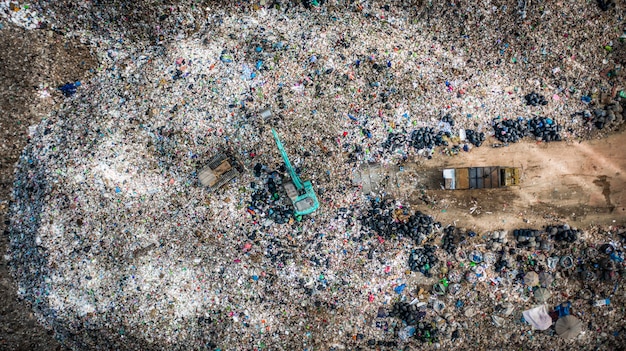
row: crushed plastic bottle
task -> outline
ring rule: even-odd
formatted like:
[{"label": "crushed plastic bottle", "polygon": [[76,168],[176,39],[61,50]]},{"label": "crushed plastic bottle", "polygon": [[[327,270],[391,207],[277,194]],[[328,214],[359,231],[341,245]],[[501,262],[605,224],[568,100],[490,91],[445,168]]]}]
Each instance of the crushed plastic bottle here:
[{"label": "crushed plastic bottle", "polygon": [[606,299],[601,299],[594,301],[593,306],[598,307],[607,306],[605,305],[610,305],[610,299],[608,298],[604,298]]},{"label": "crushed plastic bottle", "polygon": [[415,334],[416,330],[416,327],[414,326],[408,326],[399,331],[398,335],[399,337],[402,341],[406,341]]}]

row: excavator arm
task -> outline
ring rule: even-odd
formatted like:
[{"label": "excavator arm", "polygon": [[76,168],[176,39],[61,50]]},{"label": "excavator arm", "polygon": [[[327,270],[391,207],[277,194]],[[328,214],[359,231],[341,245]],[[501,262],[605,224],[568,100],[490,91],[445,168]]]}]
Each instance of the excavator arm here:
[{"label": "excavator arm", "polygon": [[303,188],[302,182],[295,172],[295,170],[291,164],[287,154],[280,140],[278,135],[274,129],[272,129],[273,135],[278,148],[282,156],[283,160],[291,178],[294,185],[298,191],[301,191]]},{"label": "excavator arm", "polygon": [[310,214],[319,208],[319,203],[314,190],[310,181],[302,182],[296,173],[278,136],[275,130],[271,129],[278,148],[281,153],[283,160],[291,178],[291,182],[286,183],[284,186],[285,190],[293,205],[295,210],[294,213],[298,216]]}]

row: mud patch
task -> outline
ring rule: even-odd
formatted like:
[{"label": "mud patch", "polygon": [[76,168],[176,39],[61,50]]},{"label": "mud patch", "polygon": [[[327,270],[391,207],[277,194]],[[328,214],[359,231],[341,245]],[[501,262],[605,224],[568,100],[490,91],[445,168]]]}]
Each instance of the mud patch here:
[{"label": "mud patch", "polygon": [[615,208],[615,207],[611,202],[610,196],[611,194],[610,182],[608,180],[608,176],[604,175],[600,175],[597,179],[593,181],[594,184],[602,188],[602,193],[605,198],[607,206],[609,210],[611,214]]}]

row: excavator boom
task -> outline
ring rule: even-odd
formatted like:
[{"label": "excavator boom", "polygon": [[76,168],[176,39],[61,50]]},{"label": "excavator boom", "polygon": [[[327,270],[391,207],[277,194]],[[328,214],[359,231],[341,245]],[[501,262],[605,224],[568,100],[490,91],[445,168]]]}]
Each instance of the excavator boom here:
[{"label": "excavator boom", "polygon": [[303,187],[302,183],[291,164],[287,154],[275,130],[273,128],[272,131],[273,135],[278,148],[281,154],[286,167],[293,182],[297,190],[301,190]]}]

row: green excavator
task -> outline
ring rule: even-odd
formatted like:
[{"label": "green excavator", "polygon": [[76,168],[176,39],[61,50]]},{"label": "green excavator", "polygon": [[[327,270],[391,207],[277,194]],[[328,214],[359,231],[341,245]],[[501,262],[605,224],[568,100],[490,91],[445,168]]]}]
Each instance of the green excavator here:
[{"label": "green excavator", "polygon": [[284,183],[284,188],[288,196],[292,202],[295,210],[295,215],[299,216],[311,214],[319,208],[319,203],[315,192],[310,181],[302,182],[296,173],[290,162],[286,152],[275,130],[271,129],[278,148],[282,156],[283,160],[291,178],[291,182]]}]

